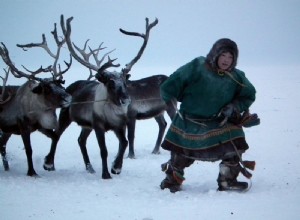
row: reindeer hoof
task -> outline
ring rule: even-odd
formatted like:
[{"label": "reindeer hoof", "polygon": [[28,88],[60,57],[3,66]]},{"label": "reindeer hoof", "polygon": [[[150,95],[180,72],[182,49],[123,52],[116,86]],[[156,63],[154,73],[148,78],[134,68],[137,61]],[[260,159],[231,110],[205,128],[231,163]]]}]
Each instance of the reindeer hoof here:
[{"label": "reindeer hoof", "polygon": [[55,171],[55,167],[54,164],[50,164],[44,163],[43,168],[48,171]]},{"label": "reindeer hoof", "polygon": [[128,154],[128,158],[133,159],[135,159],[135,155],[133,154]]},{"label": "reindeer hoof", "polygon": [[112,179],[112,178],[109,173],[105,173],[107,174],[102,174],[102,179]]},{"label": "reindeer hoof", "polygon": [[121,172],[121,168],[112,168],[111,171],[111,173],[119,175]]},{"label": "reindeer hoof", "polygon": [[160,153],[160,151],[154,151],[153,149],[152,154],[154,154],[159,155]]},{"label": "reindeer hoof", "polygon": [[28,171],[27,173],[27,177],[28,176],[36,178],[39,178],[40,176],[34,171]]},{"label": "reindeer hoof", "polygon": [[87,172],[93,174],[95,173],[95,171],[92,166],[91,164],[87,164],[86,167]]}]

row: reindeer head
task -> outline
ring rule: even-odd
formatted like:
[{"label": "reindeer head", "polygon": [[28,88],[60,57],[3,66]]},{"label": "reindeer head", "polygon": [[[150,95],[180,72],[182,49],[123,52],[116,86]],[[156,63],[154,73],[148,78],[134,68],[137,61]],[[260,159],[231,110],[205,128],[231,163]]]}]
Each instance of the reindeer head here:
[{"label": "reindeer head", "polygon": [[107,89],[108,99],[112,101],[115,105],[119,106],[123,106],[127,107],[131,102],[127,89],[127,75],[118,73],[119,72],[110,72],[104,71],[106,72],[98,72],[95,76],[97,80],[105,85]]},{"label": "reindeer head", "polygon": [[[65,62],[67,67],[62,71],[58,62],[60,52],[62,47],[65,42],[65,39],[59,40],[57,33],[56,25],[55,23],[54,31],[51,32],[53,35],[57,45],[57,49],[56,53],[52,53],[48,46],[45,35],[42,35],[43,40],[42,43],[31,43],[22,45],[17,43],[17,46],[21,48],[26,52],[28,48],[39,47],[43,48],[54,60],[54,63],[45,68],[41,67],[35,71],[31,71],[23,66],[26,72],[22,71],[16,67],[9,56],[9,52],[4,43],[0,46],[0,54],[3,60],[7,65],[9,67],[9,71],[17,78],[27,78],[29,82],[28,84],[32,93],[36,94],[40,100],[52,109],[69,105],[71,100],[71,96],[67,93],[62,85],[64,82],[63,78],[63,74],[68,71],[72,63],[72,57],[70,54],[70,63]],[[48,78],[40,78],[36,75],[42,73],[47,73],[51,73],[52,77]]]},{"label": "reindeer head", "polygon": [[60,80],[53,80],[45,79],[38,82],[32,82],[30,87],[32,92],[40,97],[46,105],[52,108],[56,108],[65,107],[69,106],[71,102],[71,95],[66,92]]}]

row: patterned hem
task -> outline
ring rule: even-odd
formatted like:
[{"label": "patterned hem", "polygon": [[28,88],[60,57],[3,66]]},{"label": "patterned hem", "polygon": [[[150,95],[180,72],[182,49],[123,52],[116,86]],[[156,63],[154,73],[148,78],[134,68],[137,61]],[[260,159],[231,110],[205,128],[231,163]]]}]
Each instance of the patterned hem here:
[{"label": "patterned hem", "polygon": [[237,149],[240,155],[246,151],[249,147],[247,143],[246,142],[244,137],[238,137],[238,138],[222,143],[203,149],[190,149],[184,148],[173,143],[165,139],[161,145],[163,149],[181,154],[185,156],[186,157],[193,159],[207,161],[215,161],[227,158],[237,154],[237,153],[232,143],[233,142]]}]

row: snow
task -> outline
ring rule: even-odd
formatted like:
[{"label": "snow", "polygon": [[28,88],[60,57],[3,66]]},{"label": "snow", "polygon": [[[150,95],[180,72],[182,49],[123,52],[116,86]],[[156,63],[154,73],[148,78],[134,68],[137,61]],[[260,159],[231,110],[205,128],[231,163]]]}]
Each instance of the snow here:
[{"label": "snow", "polygon": [[[72,23],[72,40],[81,48],[87,39],[91,39],[90,44],[92,48],[98,47],[100,42],[104,42],[105,52],[115,49],[110,58],[117,58],[121,68],[135,56],[140,44],[138,40],[119,34],[119,28],[142,33],[146,16],[151,22],[157,17],[160,21],[151,33],[150,40],[143,56],[131,71],[132,80],[156,74],[170,74],[181,65],[200,55],[206,55],[213,43],[221,37],[229,37],[238,43],[240,53],[238,66],[254,84],[257,90],[257,100],[250,109],[261,117],[261,125],[245,129],[246,137],[250,147],[243,159],[256,161],[257,165],[253,175],[251,188],[247,193],[217,192],[218,163],[196,162],[184,171],[186,179],[183,184],[183,191],[173,194],[166,190],[161,190],[158,186],[165,176],[159,166],[169,159],[169,152],[162,150],[160,155],[151,155],[159,128],[154,119],[137,122],[135,146],[136,159],[124,158],[123,169],[121,175],[113,175],[111,180],[101,180],[101,165],[100,152],[93,132],[87,142],[90,158],[96,173],[90,174],[86,172],[77,140],[80,129],[74,122],[66,131],[58,144],[55,163],[56,171],[48,172],[43,169],[43,161],[50,148],[50,139],[37,132],[32,134],[33,157],[34,167],[40,178],[27,177],[27,162],[21,136],[13,136],[8,143],[7,149],[10,167],[10,171],[5,172],[0,161],[0,220],[7,220],[78,220],[143,220],[194,219],[266,220],[299,219],[300,184],[300,138],[300,120],[298,115],[300,111],[299,16],[300,1],[290,0],[278,0],[226,1],[225,5],[218,0],[203,1],[199,0],[153,0],[149,1],[123,0],[65,0],[61,1],[9,0],[1,2],[0,25],[1,40],[8,48],[13,62],[22,69],[21,64],[33,70],[50,65],[49,55],[38,49],[24,52],[15,45],[41,42],[41,35],[45,33],[51,51],[56,48],[51,32],[55,23],[59,24],[61,13],[67,18],[74,16]],[[68,84],[80,79],[87,79],[89,72],[74,60],[71,69],[64,78]],[[109,155],[108,159],[110,168],[118,149],[117,139],[112,132],[107,132],[106,139]],[[20,84],[25,80],[9,77],[9,84]],[[68,51],[64,46],[61,56],[62,60],[69,60]],[[1,60],[0,65],[2,70],[5,66]],[[61,31],[58,24],[59,36]]]},{"label": "snow", "polygon": [[[185,170],[186,179],[183,184],[183,190],[174,194],[166,190],[160,190],[159,185],[164,176],[160,169],[160,165],[169,159],[169,152],[162,150],[160,155],[150,154],[154,146],[158,128],[154,119],[146,120],[137,122],[135,146],[136,159],[124,158],[122,173],[118,175],[112,175],[113,179],[107,180],[101,179],[101,159],[94,132],[88,140],[88,151],[96,173],[90,174],[86,172],[77,142],[80,129],[74,122],[64,133],[58,145],[55,163],[56,171],[52,172],[45,171],[42,167],[44,157],[50,148],[50,139],[39,133],[33,133],[32,138],[34,166],[41,178],[33,178],[26,176],[27,170],[26,156],[20,136],[13,136],[8,143],[7,149],[11,171],[6,172],[0,168],[0,207],[1,219],[6,220],[20,219],[41,220],[53,219],[60,220],[105,219],[114,220],[118,219],[149,220],[174,219],[241,219],[245,220],[262,219],[280,220],[285,219],[299,219],[300,184],[300,142],[299,138],[300,126],[298,114],[300,110],[300,83],[299,66],[286,66],[260,67],[241,67],[256,87],[257,91],[257,99],[250,111],[257,113],[261,119],[261,125],[245,129],[246,138],[251,148],[244,154],[244,159],[255,160],[257,165],[253,174],[251,190],[244,193],[216,191],[217,186],[218,162],[213,163],[196,161],[193,165]],[[106,138],[109,154],[108,161],[110,166],[116,154],[118,146],[117,140],[112,132],[108,132]],[[246,180],[241,175],[240,180]]]}]

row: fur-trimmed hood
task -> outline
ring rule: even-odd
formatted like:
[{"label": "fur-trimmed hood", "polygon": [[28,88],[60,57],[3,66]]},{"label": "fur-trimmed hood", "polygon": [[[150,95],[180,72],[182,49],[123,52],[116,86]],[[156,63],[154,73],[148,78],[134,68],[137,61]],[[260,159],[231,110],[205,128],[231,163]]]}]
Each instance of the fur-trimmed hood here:
[{"label": "fur-trimmed hood", "polygon": [[233,63],[229,69],[228,71],[230,72],[235,68],[237,64],[238,54],[238,49],[237,44],[233,41],[227,38],[222,38],[215,42],[208,54],[207,53],[206,59],[206,63],[215,71],[219,70],[218,69],[218,64],[217,66],[218,58],[222,53],[226,52],[230,52],[233,56]]}]

